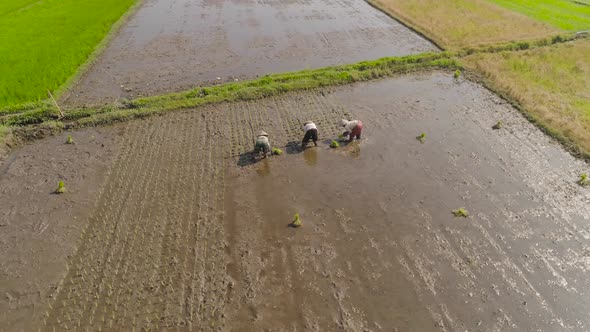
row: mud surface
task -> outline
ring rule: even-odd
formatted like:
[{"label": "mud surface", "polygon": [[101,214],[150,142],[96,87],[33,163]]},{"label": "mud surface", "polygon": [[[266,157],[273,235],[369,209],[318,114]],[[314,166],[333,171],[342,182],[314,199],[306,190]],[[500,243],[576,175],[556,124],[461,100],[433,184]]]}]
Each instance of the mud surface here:
[{"label": "mud surface", "polygon": [[[450,72],[413,77],[406,77],[262,100],[167,114],[106,129],[121,143],[105,176],[89,182],[103,188],[96,196],[96,207],[86,212],[87,227],[82,230],[75,254],[68,258],[64,276],[52,298],[40,296],[33,301],[43,330],[102,330],[165,329],[203,331],[262,330],[283,331],[411,331],[588,330],[588,295],[590,191],[574,184],[578,176],[588,166],[567,153],[490,92],[470,82],[455,83]],[[333,151],[327,143],[340,132],[335,123],[344,115],[363,119],[365,130],[363,141]],[[249,156],[253,135],[259,128],[268,131],[274,145],[285,148],[285,155],[253,163]],[[30,265],[22,253],[3,245],[3,254],[32,272],[19,278],[19,283],[40,279],[34,286],[44,288],[42,266]],[[321,146],[300,151],[301,125],[310,118],[319,125]],[[12,330],[25,308],[16,308],[1,317],[0,325]],[[467,218],[454,218],[450,211],[463,206],[472,214]],[[2,178],[4,186],[20,187],[24,178]],[[297,211],[304,225],[297,229],[287,227]],[[23,228],[14,241],[27,239],[32,229]],[[3,281],[2,295],[20,285]],[[13,199],[9,192],[2,191],[1,203]],[[505,126],[498,131],[491,128],[501,118]],[[40,152],[49,143],[42,141],[34,145]],[[422,132],[426,133],[425,144],[415,139]],[[27,203],[40,194],[19,197]],[[64,158],[75,160],[76,156],[63,151]],[[21,205],[12,211],[29,209]],[[63,219],[71,225],[77,220]]]},{"label": "mud surface", "polygon": [[282,0],[260,1],[238,0],[144,0],[143,4],[124,26],[90,70],[63,100],[71,105],[110,103],[121,97],[128,98],[189,89],[204,83],[232,81],[238,79],[252,78],[265,74],[321,67],[389,56],[404,55],[435,50],[433,45],[361,0]]},{"label": "mud surface", "polygon": [[[68,133],[46,139],[40,142],[24,147],[8,156],[0,165],[0,330],[19,331],[32,331],[41,323],[47,299],[54,296],[67,270],[68,258],[75,253],[81,233],[87,224],[88,217],[95,208],[95,200],[117,150],[119,134],[116,130],[101,128],[72,133],[75,144],[65,144]],[[64,181],[67,192],[61,195],[52,194],[60,181]]]}]

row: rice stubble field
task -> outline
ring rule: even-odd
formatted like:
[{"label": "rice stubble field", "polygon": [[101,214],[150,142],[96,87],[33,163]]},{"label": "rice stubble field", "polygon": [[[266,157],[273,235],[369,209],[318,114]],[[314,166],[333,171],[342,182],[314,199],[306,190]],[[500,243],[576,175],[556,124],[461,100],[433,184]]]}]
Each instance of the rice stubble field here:
[{"label": "rice stubble field", "polygon": [[519,103],[528,114],[555,135],[560,137],[579,146],[581,152],[590,156],[590,40],[587,39],[528,51],[473,55],[462,59],[462,63],[469,68],[484,75],[493,89],[503,93]]},{"label": "rice stubble field", "polygon": [[486,0],[450,0],[446,1],[430,0],[370,0],[369,2],[427,36],[441,47],[451,50],[455,50],[472,46],[499,43],[518,40],[522,41],[538,39],[559,33],[561,30],[543,22],[535,20],[524,15],[496,5]]}]

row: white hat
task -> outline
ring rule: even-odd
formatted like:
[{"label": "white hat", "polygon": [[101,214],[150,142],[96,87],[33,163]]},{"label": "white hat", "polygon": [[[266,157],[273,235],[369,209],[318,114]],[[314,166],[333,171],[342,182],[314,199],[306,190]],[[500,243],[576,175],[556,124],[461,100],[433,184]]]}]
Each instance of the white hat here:
[{"label": "white hat", "polygon": [[261,130],[260,132],[259,130],[258,136],[267,136],[267,137],[269,136],[268,133],[264,132],[266,131]]},{"label": "white hat", "polygon": [[341,122],[341,126],[343,126],[343,127],[347,125],[349,122],[348,120],[344,119],[342,119]]}]

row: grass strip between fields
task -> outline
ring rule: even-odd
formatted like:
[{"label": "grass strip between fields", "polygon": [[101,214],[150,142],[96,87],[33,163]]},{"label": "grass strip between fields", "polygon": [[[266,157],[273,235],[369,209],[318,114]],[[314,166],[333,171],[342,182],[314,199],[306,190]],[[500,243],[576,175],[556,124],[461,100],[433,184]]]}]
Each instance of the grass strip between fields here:
[{"label": "grass strip between fields", "polygon": [[392,57],[371,61],[364,61],[360,63],[287,73],[270,75],[249,81],[235,82],[207,87],[201,87],[188,91],[152,97],[140,98],[129,101],[123,101],[120,105],[95,108],[64,109],[65,116],[61,119],[58,109],[49,102],[31,104],[26,107],[6,109],[0,113],[0,125],[11,126],[22,126],[40,124],[44,122],[60,120],[66,123],[66,128],[76,128],[93,125],[103,124],[174,110],[192,108],[207,104],[236,101],[252,100],[271,96],[291,91],[304,90],[364,81],[422,70],[433,69],[447,69],[452,70],[458,68],[458,64],[452,54],[444,52],[399,57]]}]

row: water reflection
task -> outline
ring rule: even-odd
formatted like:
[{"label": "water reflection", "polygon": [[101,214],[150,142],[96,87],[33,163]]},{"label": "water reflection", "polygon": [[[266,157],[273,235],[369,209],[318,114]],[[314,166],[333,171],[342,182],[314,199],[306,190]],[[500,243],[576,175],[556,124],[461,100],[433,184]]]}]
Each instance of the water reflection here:
[{"label": "water reflection", "polygon": [[271,172],[270,163],[267,157],[266,159],[262,159],[259,163],[259,166],[256,171],[260,176],[266,176],[270,175]]},{"label": "water reflection", "polygon": [[303,155],[304,153],[304,158],[307,164],[311,166],[313,166],[317,164],[318,155],[317,148],[309,148],[305,150],[304,149]]}]

